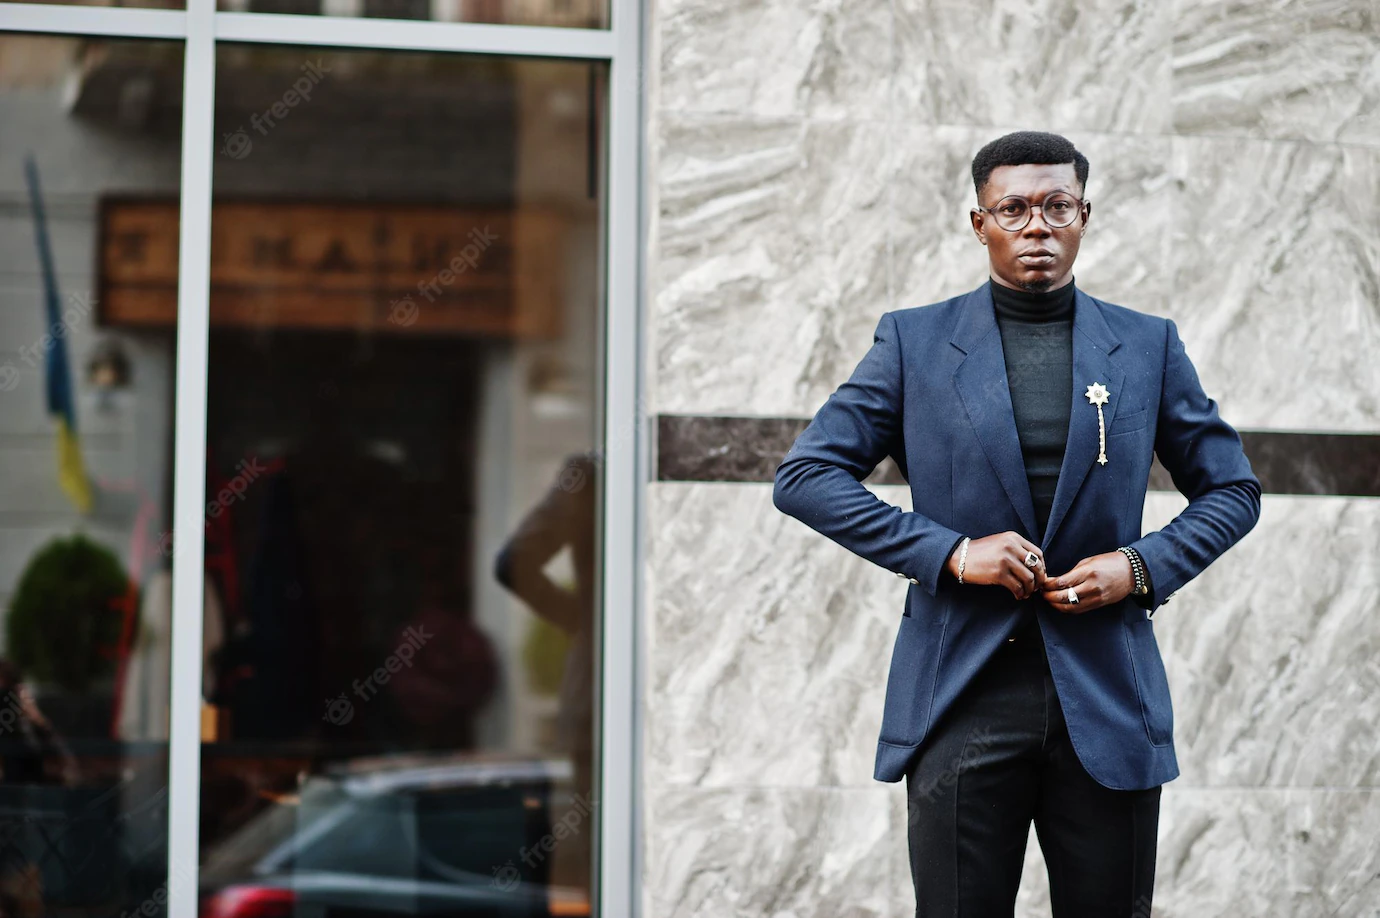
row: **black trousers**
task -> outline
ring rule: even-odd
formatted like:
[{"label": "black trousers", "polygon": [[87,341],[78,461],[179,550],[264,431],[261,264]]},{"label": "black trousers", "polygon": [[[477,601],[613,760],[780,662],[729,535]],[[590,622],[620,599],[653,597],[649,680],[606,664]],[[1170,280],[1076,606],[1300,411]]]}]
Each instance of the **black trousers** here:
[{"label": "black trousers", "polygon": [[1135,791],[1112,790],[1097,783],[1081,765],[1072,747],[1033,610],[1013,641],[1006,642],[938,722],[906,778],[908,802],[908,843],[919,918],[1012,918],[1032,820],[1048,868],[1053,918],[1150,918],[1161,787]]}]

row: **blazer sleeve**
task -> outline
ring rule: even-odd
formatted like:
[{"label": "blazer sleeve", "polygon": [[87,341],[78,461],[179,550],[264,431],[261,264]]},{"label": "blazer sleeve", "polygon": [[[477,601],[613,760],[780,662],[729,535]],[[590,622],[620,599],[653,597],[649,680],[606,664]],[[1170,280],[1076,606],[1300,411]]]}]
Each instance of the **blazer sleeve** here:
[{"label": "blazer sleeve", "polygon": [[856,554],[917,583],[934,596],[945,561],[963,535],[917,512],[905,511],[878,498],[861,483],[888,454],[902,455],[903,377],[899,338],[895,316],[886,312],[879,321],[872,346],[847,381],[832,394],[792,446],[775,472],[774,506]]},{"label": "blazer sleeve", "polygon": [[1173,320],[1167,320],[1167,337],[1162,396],[1159,407],[1155,451],[1177,489],[1190,500],[1188,506],[1166,526],[1130,544],[1139,552],[1151,576],[1152,594],[1146,604],[1148,616],[1184,584],[1196,576],[1253,528],[1259,517],[1262,488],[1243,450],[1238,432],[1219,415],[1217,403],[1206,395]]}]

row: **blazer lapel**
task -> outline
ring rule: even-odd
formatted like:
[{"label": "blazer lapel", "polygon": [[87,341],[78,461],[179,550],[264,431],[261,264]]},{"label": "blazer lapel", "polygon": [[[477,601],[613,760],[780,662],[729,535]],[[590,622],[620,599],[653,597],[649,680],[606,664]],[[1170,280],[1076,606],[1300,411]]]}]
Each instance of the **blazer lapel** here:
[{"label": "blazer lapel", "polygon": [[953,380],[975,434],[1024,527],[1024,535],[1034,542],[1036,529],[1034,509],[1016,427],[1000,334],[997,324],[989,282],[968,295],[950,342],[966,354],[954,371]]},{"label": "blazer lapel", "polygon": [[[1075,312],[1072,341],[1073,358],[1072,403],[1067,441],[1060,473],[1041,547],[1047,549],[1088,475],[1100,473],[1106,467],[1096,464],[1099,448],[1098,412],[1087,396],[1087,386],[1099,382],[1108,389],[1108,400],[1102,411],[1105,430],[1110,429],[1123,393],[1124,372],[1110,356],[1121,343],[1106,322],[1099,303],[1075,287]],[[1119,461],[1109,454],[1109,462]]]}]

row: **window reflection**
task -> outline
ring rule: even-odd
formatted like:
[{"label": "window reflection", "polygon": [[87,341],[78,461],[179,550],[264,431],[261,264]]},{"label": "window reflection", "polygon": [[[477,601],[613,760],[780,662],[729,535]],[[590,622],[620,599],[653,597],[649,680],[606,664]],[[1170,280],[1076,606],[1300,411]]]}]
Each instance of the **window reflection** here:
[{"label": "window reflection", "polygon": [[[170,525],[175,314],[159,329],[114,323],[99,292],[104,274],[142,244],[135,236],[104,236],[100,216],[108,201],[130,194],[154,194],[178,207],[182,52],[180,44],[0,35],[0,116],[7,155],[0,156],[0,465],[0,609],[0,913],[6,916],[162,914],[166,900],[167,760],[172,564]],[[176,235],[169,250],[175,283]]]},{"label": "window reflection", "polygon": [[[600,174],[603,65],[463,56],[232,47],[220,51],[211,252],[207,565],[223,602],[223,639],[208,655],[209,700],[202,768],[203,915],[588,915],[597,807],[592,797],[597,462],[589,458],[597,440],[600,196],[589,177]],[[111,288],[130,322],[157,325],[169,315],[167,275],[150,258]],[[107,213],[155,241],[171,231],[166,204],[150,198]]]}]

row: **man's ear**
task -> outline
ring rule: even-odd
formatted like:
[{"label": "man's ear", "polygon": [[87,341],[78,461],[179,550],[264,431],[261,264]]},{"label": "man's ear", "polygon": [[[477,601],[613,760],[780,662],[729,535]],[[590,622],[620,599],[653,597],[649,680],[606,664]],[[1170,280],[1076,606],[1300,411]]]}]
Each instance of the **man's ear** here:
[{"label": "man's ear", "polygon": [[1084,212],[1080,219],[1081,220],[1080,231],[1080,238],[1086,233],[1087,225],[1091,217],[1092,203],[1087,201],[1084,208]]},{"label": "man's ear", "polygon": [[988,243],[984,228],[984,215],[975,209],[970,210],[970,219],[973,229],[979,240],[985,247]]}]

